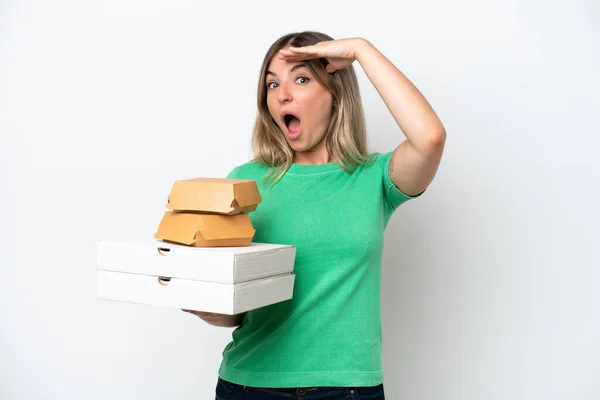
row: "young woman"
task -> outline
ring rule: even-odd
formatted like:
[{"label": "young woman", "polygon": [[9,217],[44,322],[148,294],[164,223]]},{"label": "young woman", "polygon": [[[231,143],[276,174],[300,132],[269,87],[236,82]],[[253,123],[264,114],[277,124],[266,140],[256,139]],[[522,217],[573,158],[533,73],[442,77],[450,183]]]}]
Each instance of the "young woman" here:
[{"label": "young woman", "polygon": [[[440,163],[446,136],[444,127],[426,100],[411,82],[367,40],[360,38],[336,40],[319,32],[300,32],[281,37],[268,50],[261,69],[258,90],[258,113],[252,139],[255,160],[232,169],[229,178],[257,180],[263,200],[257,210],[250,214],[256,233],[254,242],[293,244],[297,250],[294,272],[296,276],[293,299],[235,316],[193,312],[212,325],[237,327],[224,351],[216,391],[218,400],[245,399],[384,399],[380,305],[381,264],[385,228],[394,210],[406,201],[419,197],[432,181]],[[364,117],[356,75],[352,65],[357,60],[378,92],[407,139],[387,153],[368,153]]]}]

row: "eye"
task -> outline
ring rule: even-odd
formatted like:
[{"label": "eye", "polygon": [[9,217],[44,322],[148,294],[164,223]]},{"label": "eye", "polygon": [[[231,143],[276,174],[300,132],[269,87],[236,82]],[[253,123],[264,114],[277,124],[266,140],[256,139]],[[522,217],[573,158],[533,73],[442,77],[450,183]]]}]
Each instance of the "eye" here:
[{"label": "eye", "polygon": [[267,84],[267,88],[270,89],[274,89],[276,87],[277,83],[278,82],[268,82]]},{"label": "eye", "polygon": [[[301,83],[307,83],[310,79],[306,77],[302,76],[301,76],[296,79],[296,82]],[[302,82],[299,82],[300,81]]]}]

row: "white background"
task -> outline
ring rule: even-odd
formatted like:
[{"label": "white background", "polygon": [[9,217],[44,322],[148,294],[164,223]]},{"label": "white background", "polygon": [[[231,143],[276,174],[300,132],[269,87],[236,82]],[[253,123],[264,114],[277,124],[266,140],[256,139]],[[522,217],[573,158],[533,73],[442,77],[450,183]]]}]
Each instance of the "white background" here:
[{"label": "white background", "polygon": [[[232,330],[212,327],[182,311],[96,300],[95,295],[96,241],[103,239],[150,237],[158,225],[172,181],[195,176],[222,176],[250,158],[249,139],[256,108],[255,95],[260,62],[269,45],[282,34],[299,30],[320,30],[336,38],[359,36],[369,39],[421,89],[445,124],[448,135],[446,151],[436,179],[422,199],[405,204],[395,214],[386,233],[383,293],[385,384],[389,399],[442,400],[588,400],[600,398],[600,258],[598,254],[600,188],[599,135],[600,7],[595,0],[562,1],[498,1],[328,2],[211,2],[163,0],[62,1],[4,0],[0,5],[0,397],[4,399],[212,399],[221,354]],[[366,111],[371,151],[389,151],[404,138],[360,66],[356,64]]]}]

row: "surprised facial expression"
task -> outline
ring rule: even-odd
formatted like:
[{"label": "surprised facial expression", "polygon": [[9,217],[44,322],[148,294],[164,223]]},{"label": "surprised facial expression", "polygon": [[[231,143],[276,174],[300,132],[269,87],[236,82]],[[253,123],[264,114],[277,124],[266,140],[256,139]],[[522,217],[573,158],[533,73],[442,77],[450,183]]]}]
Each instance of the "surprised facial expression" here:
[{"label": "surprised facial expression", "polygon": [[322,144],[329,125],[332,111],[333,96],[327,89],[320,84],[303,62],[289,62],[282,60],[276,55],[270,62],[266,75],[267,97],[267,104],[271,115],[285,136],[286,140],[294,151],[302,152],[314,149]]}]

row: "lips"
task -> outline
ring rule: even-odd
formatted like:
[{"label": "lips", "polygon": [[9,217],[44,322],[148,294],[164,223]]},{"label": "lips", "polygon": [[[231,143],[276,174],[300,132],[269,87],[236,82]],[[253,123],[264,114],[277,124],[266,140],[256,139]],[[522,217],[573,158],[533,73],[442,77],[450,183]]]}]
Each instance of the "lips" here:
[{"label": "lips", "polygon": [[299,137],[301,132],[301,120],[296,113],[285,111],[280,114],[281,120],[286,129],[285,128],[285,133],[287,137],[291,139],[295,139]]}]

